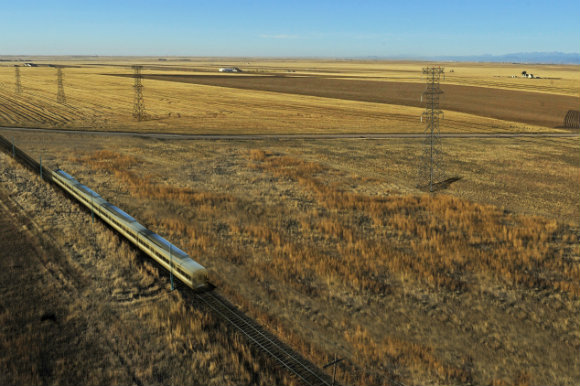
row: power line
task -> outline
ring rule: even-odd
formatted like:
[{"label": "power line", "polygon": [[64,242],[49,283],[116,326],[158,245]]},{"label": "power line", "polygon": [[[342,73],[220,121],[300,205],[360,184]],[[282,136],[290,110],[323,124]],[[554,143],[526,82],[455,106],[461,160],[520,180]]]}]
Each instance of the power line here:
[{"label": "power line", "polygon": [[421,121],[426,123],[424,132],[425,136],[423,150],[420,157],[418,179],[418,187],[428,187],[429,191],[433,193],[433,186],[436,181],[442,181],[444,176],[442,161],[442,150],[439,125],[439,121],[443,115],[443,111],[439,107],[439,98],[443,91],[439,88],[440,77],[444,72],[444,68],[437,66],[423,68],[422,72],[426,77],[427,83],[427,87],[422,96],[422,100],[425,99],[425,110],[421,117]]},{"label": "power line", "polygon": [[569,128],[580,128],[580,111],[574,110],[569,110],[566,115],[564,121],[564,127]]},{"label": "power line", "polygon": [[22,88],[20,71],[20,67],[16,65],[14,66],[15,72],[15,93],[21,95],[22,93]]},{"label": "power line", "polygon": [[63,77],[63,71],[61,66],[56,66],[57,72],[57,82],[58,86],[57,97],[57,102],[61,104],[65,104],[66,102],[66,97],[64,92]]},{"label": "power line", "polygon": [[145,110],[143,97],[143,93],[142,76],[141,72],[142,66],[135,65],[137,66],[133,66],[134,72],[134,87],[135,91],[134,104],[133,117],[140,121],[145,120]]}]

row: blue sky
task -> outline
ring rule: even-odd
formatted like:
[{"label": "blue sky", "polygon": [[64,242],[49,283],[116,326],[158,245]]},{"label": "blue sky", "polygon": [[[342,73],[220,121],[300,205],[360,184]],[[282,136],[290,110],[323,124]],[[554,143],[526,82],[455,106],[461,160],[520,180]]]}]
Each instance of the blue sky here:
[{"label": "blue sky", "polygon": [[407,57],[445,55],[503,54],[517,52],[580,52],[580,1],[508,1],[487,0],[483,1],[354,1],[285,0],[255,1],[233,0],[203,1],[130,1],[116,0],[34,1],[0,0],[0,55],[130,55],[261,56],[287,57],[295,56],[336,57],[378,56],[385,57]]}]

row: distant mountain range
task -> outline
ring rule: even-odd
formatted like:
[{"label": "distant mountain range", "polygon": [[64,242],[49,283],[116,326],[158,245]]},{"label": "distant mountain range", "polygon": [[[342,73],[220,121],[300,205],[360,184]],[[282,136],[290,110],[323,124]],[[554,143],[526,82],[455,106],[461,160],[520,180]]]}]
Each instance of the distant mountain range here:
[{"label": "distant mountain range", "polygon": [[[406,60],[429,61],[458,62],[484,62],[540,64],[580,64],[580,53],[568,53],[556,52],[532,52],[512,53],[501,55],[493,55],[489,54],[460,56],[414,56],[410,55],[378,56],[336,57],[338,59],[388,60]],[[120,58],[123,56],[72,55],[62,56],[6,55],[0,55],[0,62],[9,61],[20,61],[38,59],[57,59],[62,60],[77,59],[100,58]],[[175,57],[181,60],[188,60],[195,57],[181,56]],[[124,58],[146,58],[145,56],[128,56]],[[158,58],[153,56],[147,58]]]},{"label": "distant mountain range", "polygon": [[547,52],[526,52],[524,53],[512,53],[498,56],[486,54],[485,55],[467,56],[444,56],[437,58],[438,60],[451,61],[462,61],[485,62],[531,63],[554,64],[580,64],[580,53]]},{"label": "distant mountain range", "polygon": [[369,59],[390,59],[440,61],[473,62],[489,62],[512,63],[527,63],[550,64],[580,64],[580,53],[546,52],[525,52],[521,53],[513,53],[501,55],[494,55],[488,54],[464,56],[408,56],[386,57],[366,57]]}]

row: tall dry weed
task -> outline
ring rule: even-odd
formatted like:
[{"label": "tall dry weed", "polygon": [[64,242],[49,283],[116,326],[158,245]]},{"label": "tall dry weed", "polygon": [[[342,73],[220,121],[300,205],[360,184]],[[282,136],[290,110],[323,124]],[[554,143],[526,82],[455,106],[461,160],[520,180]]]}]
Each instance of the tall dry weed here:
[{"label": "tall dry weed", "polygon": [[[392,274],[410,275],[435,288],[443,287],[452,290],[464,290],[475,283],[469,282],[475,273],[483,273],[512,285],[522,285],[529,288],[548,288],[560,290],[576,296],[580,295],[580,288],[576,279],[580,273],[580,268],[570,260],[562,258],[563,248],[571,250],[578,237],[571,229],[559,225],[554,221],[537,217],[512,215],[495,207],[477,204],[446,195],[372,197],[343,190],[324,181],[323,176],[328,170],[320,164],[283,156],[271,156],[258,159],[254,166],[276,176],[292,179],[313,195],[319,205],[327,210],[323,217],[310,216],[301,220],[303,227],[336,244],[337,256],[320,251],[313,245],[279,244],[278,240],[285,240],[283,236],[272,236],[278,230],[269,230],[265,241],[277,240],[276,245],[268,250],[275,256],[272,273],[292,283],[309,283],[308,276],[339,277],[359,289],[384,292],[389,288],[384,284]],[[371,220],[372,228],[363,227],[352,220],[352,213],[362,213]]]}]

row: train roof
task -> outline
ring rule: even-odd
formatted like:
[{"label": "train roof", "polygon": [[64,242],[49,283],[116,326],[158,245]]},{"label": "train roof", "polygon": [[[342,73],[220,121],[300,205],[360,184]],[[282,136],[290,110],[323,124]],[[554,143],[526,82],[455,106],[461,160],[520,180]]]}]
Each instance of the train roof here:
[{"label": "train roof", "polygon": [[57,173],[61,175],[67,179],[76,182],[74,183],[78,183],[78,181],[73,177],[72,176],[61,169],[57,169],[56,171],[55,169],[55,173]]},{"label": "train roof", "polygon": [[152,242],[160,248],[169,253],[171,248],[171,254],[175,257],[183,259],[186,258],[190,258],[189,255],[159,235],[148,229],[141,232],[143,236]]},{"label": "train roof", "polygon": [[82,184],[69,174],[59,168],[54,172],[69,180],[74,186],[84,193],[94,198],[94,204],[99,206],[107,211],[119,219],[125,222],[126,226],[141,234],[159,248],[163,250],[167,253],[171,253],[172,257],[179,261],[179,264],[191,271],[198,271],[205,270],[205,267],[196,262],[186,253],[159,235],[146,228],[130,215],[121,209],[108,202],[97,193],[85,185]]},{"label": "train roof", "polygon": [[194,260],[190,257],[187,259],[182,261],[181,264],[189,271],[206,271],[206,268]]},{"label": "train roof", "polygon": [[119,208],[115,206],[108,202],[106,202],[101,205],[102,207],[110,212],[117,217],[128,223],[136,222],[137,220]]},{"label": "train roof", "polygon": [[77,188],[87,194],[95,198],[97,198],[101,197],[100,195],[85,185],[81,184],[77,185]]},{"label": "train roof", "polygon": [[188,271],[192,272],[197,271],[204,271],[207,269],[192,259],[188,254],[166,240],[164,238],[148,229],[141,226],[143,228],[140,232],[142,235],[158,247],[164,251],[169,254],[171,248],[171,256],[175,259],[177,263],[183,267]]}]

